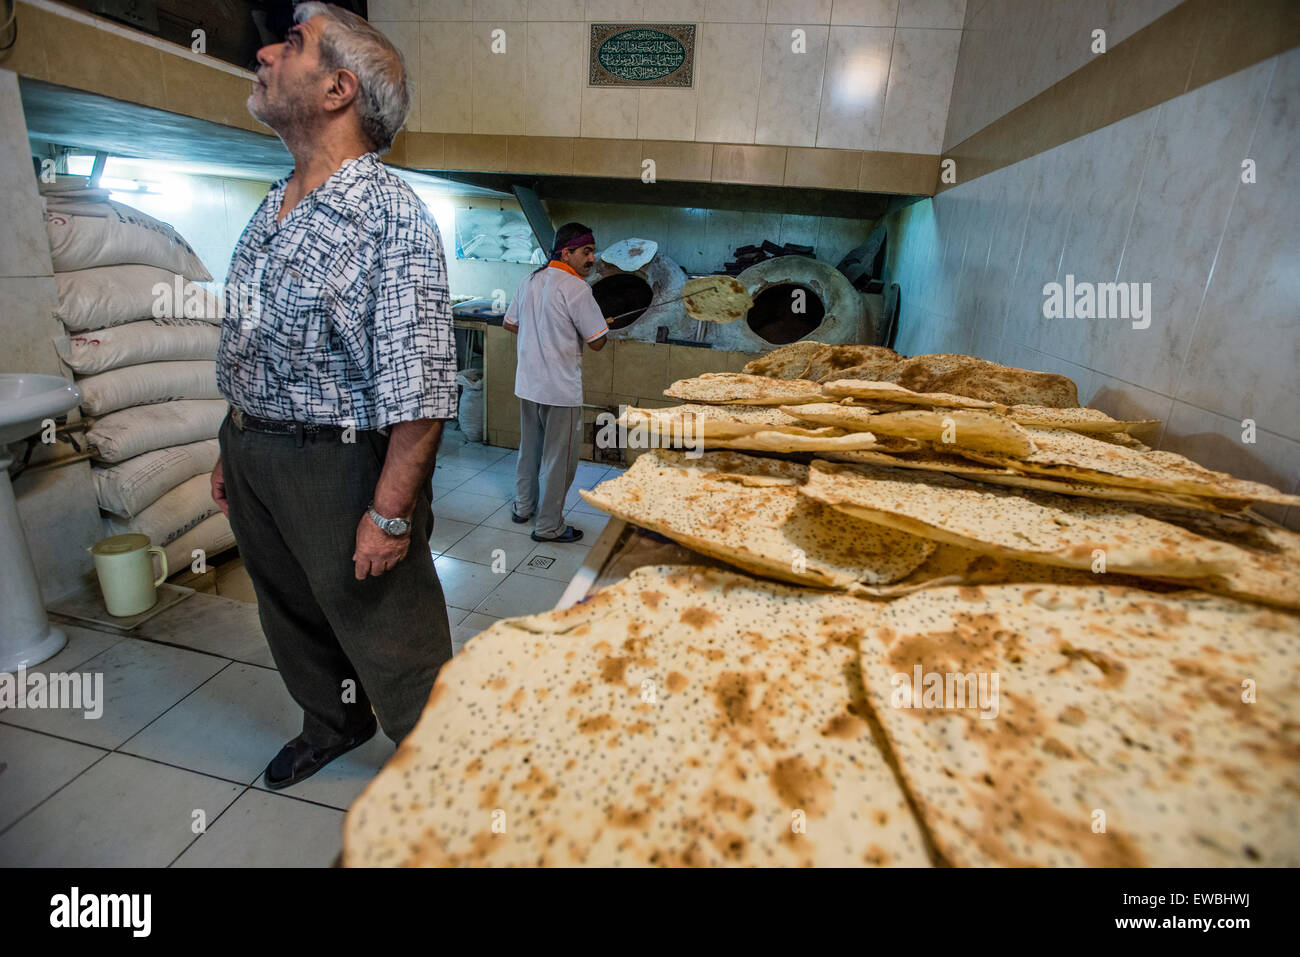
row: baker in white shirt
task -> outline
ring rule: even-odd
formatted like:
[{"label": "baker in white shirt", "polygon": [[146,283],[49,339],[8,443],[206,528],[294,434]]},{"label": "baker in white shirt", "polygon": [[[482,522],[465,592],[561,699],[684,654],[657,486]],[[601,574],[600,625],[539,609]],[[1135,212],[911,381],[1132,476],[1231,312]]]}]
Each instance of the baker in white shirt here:
[{"label": "baker in white shirt", "polygon": [[521,441],[512,519],[521,525],[536,518],[532,538],[537,541],[576,542],[582,537],[582,531],[564,523],[564,501],[578,467],[583,419],[581,362],[583,344],[596,351],[604,347],[608,325],[585,279],[594,262],[594,237],[591,230],[578,222],[559,227],[550,261],[524,280],[507,310],[503,326],[518,336],[517,369],[515,393],[521,402]]}]

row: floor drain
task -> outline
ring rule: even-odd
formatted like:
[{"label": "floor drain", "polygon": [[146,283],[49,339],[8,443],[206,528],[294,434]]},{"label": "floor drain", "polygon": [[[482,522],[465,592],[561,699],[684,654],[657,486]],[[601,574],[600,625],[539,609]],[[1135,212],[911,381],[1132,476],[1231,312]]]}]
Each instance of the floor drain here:
[{"label": "floor drain", "polygon": [[538,555],[533,557],[528,563],[529,566],[541,569],[546,569],[551,567],[554,563],[555,559],[550,557]]}]

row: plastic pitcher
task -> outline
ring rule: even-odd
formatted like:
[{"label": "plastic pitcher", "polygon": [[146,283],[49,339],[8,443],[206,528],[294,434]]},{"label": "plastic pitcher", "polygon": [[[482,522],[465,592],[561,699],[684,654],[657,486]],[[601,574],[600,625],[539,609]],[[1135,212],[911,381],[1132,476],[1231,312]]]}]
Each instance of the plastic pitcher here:
[{"label": "plastic pitcher", "polygon": [[[108,613],[115,617],[127,617],[139,614],[153,607],[157,600],[156,588],[168,577],[168,564],[164,549],[151,545],[148,535],[133,533],[113,536],[101,540],[90,548]],[[155,579],[152,558],[155,553],[161,562],[161,574]]]}]

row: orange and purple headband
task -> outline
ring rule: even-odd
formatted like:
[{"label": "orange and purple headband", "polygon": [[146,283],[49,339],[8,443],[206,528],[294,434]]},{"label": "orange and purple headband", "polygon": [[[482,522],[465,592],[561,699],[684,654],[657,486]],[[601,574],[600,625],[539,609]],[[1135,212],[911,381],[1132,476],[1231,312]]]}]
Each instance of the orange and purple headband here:
[{"label": "orange and purple headband", "polygon": [[588,232],[574,237],[555,249],[554,256],[564,251],[579,248],[586,245],[594,245],[594,235]]}]

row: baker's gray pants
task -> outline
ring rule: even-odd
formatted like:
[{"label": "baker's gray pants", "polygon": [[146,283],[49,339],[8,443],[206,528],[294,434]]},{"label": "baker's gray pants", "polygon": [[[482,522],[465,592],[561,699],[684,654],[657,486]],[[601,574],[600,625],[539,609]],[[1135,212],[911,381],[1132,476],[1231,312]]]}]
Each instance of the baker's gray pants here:
[{"label": "baker's gray pants", "polygon": [[387,452],[388,438],[372,431],[355,431],[355,442],[341,442],[337,437],[272,435],[237,429],[228,415],[219,435],[230,522],[258,599],[259,616],[274,659],[289,693],[303,710],[303,734],[311,745],[324,749],[345,741],[370,722],[372,707],[385,733],[397,744],[411,731],[421,714],[441,665],[453,656],[445,599],[427,546],[433,523],[430,480],[420,488],[412,521],[410,548],[404,558],[382,576],[356,581],[353,560],[357,528],[371,501]]},{"label": "baker's gray pants", "polygon": [[580,454],[583,417],[581,406],[556,406],[540,404],[521,398],[521,440],[517,474],[517,488],[514,508],[517,515],[529,515],[536,511],[535,534],[541,537],[556,537],[565,531],[564,501],[575,476]]}]

